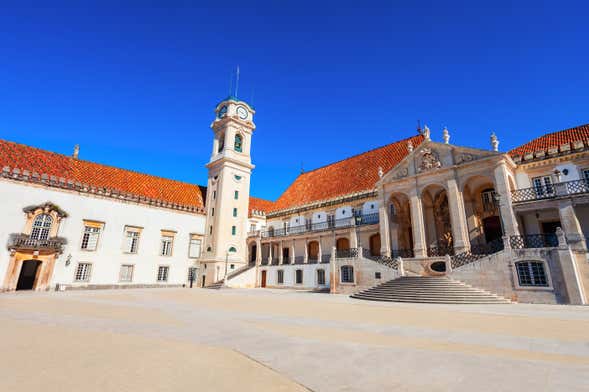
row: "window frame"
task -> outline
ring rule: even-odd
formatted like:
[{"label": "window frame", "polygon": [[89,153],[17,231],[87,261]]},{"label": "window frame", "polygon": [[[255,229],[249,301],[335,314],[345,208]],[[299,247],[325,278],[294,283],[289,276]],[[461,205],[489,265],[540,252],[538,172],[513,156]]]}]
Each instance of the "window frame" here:
[{"label": "window frame", "polygon": [[[303,285],[304,281],[304,270],[299,268],[300,269],[295,269],[295,275],[294,284],[297,285]],[[300,283],[299,280],[299,272],[300,274]]]},{"label": "window frame", "polygon": [[284,285],[284,270],[282,269],[278,269],[277,272],[277,284],[280,285]]},{"label": "window frame", "polygon": [[[89,282],[91,278],[92,268],[92,263],[86,262],[78,262],[78,263],[74,272],[74,282]],[[86,266],[82,274],[85,275],[85,278],[78,278],[79,272],[81,266]]]},{"label": "window frame", "polygon": [[[80,250],[88,252],[94,252],[98,250],[100,239],[102,232],[102,227],[97,225],[90,225],[85,223],[83,226],[82,236],[80,244]],[[94,244],[94,248],[89,250],[88,246],[92,234],[96,234],[96,240]],[[88,229],[94,229],[98,231],[95,233],[89,233]],[[84,241],[86,241],[86,247],[84,247]],[[89,239],[85,240],[87,234]]]},{"label": "window frame", "polygon": [[[124,233],[124,248],[123,250],[125,254],[138,254],[140,241],[142,232],[142,230],[138,228],[130,226],[126,226]],[[133,245],[128,247],[130,238],[135,238],[135,245],[133,250]]]},{"label": "window frame", "polygon": [[173,252],[174,236],[166,235],[162,235],[160,239],[160,250],[159,255],[162,257],[171,257],[173,256]]},{"label": "window frame", "polygon": [[[244,139],[243,135],[239,134],[241,133],[236,133],[234,137],[234,151],[241,153],[243,153]],[[239,146],[238,143],[238,138],[239,140]]]},{"label": "window frame", "polygon": [[[159,283],[168,283],[169,279],[170,267],[169,265],[158,265],[157,273],[156,278],[156,282]],[[166,271],[165,274],[165,280],[160,280],[160,272],[162,269]]]},{"label": "window frame", "polygon": [[[125,263],[126,264],[121,264],[119,270],[119,275],[118,282],[123,283],[132,283],[134,278],[134,270],[135,264],[131,264]],[[123,267],[129,267],[130,269],[130,278],[127,280],[123,280],[122,277],[123,277],[122,273]]]},{"label": "window frame", "polygon": [[[340,266],[340,283],[343,284],[354,284],[356,283],[355,278],[355,273],[354,268],[352,265],[346,264],[348,265],[344,265]],[[349,272],[344,272],[344,268],[348,271],[349,268]],[[350,281],[348,277],[352,279]]]},{"label": "window frame", "polygon": [[[31,228],[30,236],[31,240],[37,240],[41,241],[49,239],[51,234],[51,230],[55,221],[54,217],[47,213],[39,213],[33,218]],[[37,222],[40,224],[37,227]],[[42,221],[39,221],[41,217]]]},{"label": "window frame", "polygon": [[[193,259],[197,259],[201,257],[203,245],[203,241],[202,238],[192,235],[189,239],[188,257]],[[193,242],[198,242],[199,244],[199,251],[197,256],[193,256],[192,253],[192,248]]]},{"label": "window frame", "polygon": [[[326,273],[325,269],[321,268],[320,268],[316,270],[316,274],[317,284],[319,286],[325,286],[326,284]],[[322,277],[323,283],[321,283],[320,275],[320,271],[322,273]]]}]

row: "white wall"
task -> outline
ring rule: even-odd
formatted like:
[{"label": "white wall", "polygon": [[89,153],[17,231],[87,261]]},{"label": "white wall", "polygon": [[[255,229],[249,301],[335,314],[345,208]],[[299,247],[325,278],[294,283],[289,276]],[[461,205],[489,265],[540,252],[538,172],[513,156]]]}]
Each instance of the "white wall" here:
[{"label": "white wall", "polygon": [[362,209],[362,214],[365,215],[377,213],[379,212],[379,202],[375,200],[373,200],[364,203]]},{"label": "white wall", "polygon": [[[187,282],[188,268],[193,265],[194,260],[188,257],[189,241],[190,233],[204,234],[205,216],[185,213],[168,209],[156,208],[104,198],[91,197],[76,193],[0,180],[0,215],[2,219],[0,226],[0,278],[4,279],[10,256],[6,248],[9,234],[22,232],[25,222],[24,207],[49,202],[56,204],[70,215],[61,221],[58,236],[66,238],[68,242],[63,253],[57,260],[50,286],[54,288],[57,283],[72,284],[78,262],[92,262],[92,270],[89,284],[118,284],[120,264],[135,264],[133,284],[155,284],[157,280],[157,270],[159,265],[166,265],[170,266],[168,284],[181,284]],[[84,251],[80,249],[84,219],[105,222],[96,251]],[[143,227],[137,254],[125,254],[122,249],[124,236],[124,229],[126,225]],[[172,256],[159,256],[161,233],[162,229],[176,231]],[[71,255],[70,266],[65,265],[66,258]]]},{"label": "white wall", "polygon": [[[259,275],[259,279],[261,279],[261,271],[266,270],[267,272],[266,283],[267,287],[281,287],[309,289],[313,289],[328,288],[330,280],[330,264],[303,264],[301,265],[289,265],[269,267],[260,268],[258,273]],[[325,272],[325,285],[319,286],[317,283],[317,269],[323,269]],[[302,269],[303,271],[303,284],[295,284],[295,270]],[[284,270],[284,284],[277,284],[277,270]]]}]

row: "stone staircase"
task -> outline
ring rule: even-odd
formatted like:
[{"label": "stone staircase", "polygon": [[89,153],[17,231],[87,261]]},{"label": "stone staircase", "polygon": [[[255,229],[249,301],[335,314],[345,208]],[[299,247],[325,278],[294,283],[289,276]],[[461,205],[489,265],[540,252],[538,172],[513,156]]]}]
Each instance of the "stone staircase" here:
[{"label": "stone staircase", "polygon": [[480,289],[475,288],[461,282],[450,279],[444,276],[438,277],[406,276],[400,278],[391,280],[379,285],[352,295],[351,297],[357,299],[376,301],[420,303],[447,304],[507,304],[512,302],[502,297]]},{"label": "stone staircase", "polygon": [[[255,267],[255,265],[246,265],[232,272],[227,275],[227,280],[230,280]],[[205,286],[205,288],[210,289],[220,289],[224,287],[224,279],[222,279],[218,281],[209,285]]]}]

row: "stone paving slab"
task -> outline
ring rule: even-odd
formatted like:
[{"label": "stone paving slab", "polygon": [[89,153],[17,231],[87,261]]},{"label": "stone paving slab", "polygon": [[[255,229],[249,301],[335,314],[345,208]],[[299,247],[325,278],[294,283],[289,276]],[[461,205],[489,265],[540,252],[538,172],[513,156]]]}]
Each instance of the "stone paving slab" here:
[{"label": "stone paving slab", "polygon": [[346,296],[283,290],[138,289],[47,293],[17,293],[0,295],[0,390],[21,391],[43,390],[54,391],[82,390],[87,391],[173,391],[189,389],[212,391],[294,391],[303,390],[326,391],[467,391],[589,390],[589,307],[534,305],[437,305],[378,303],[353,300]]}]

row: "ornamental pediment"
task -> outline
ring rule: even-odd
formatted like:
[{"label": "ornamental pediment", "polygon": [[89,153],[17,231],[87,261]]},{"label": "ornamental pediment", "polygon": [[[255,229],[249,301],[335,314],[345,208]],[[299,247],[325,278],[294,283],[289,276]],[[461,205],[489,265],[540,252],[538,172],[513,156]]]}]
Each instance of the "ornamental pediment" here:
[{"label": "ornamental pediment", "polygon": [[497,152],[464,147],[435,142],[429,140],[424,142],[408,154],[403,160],[387,173],[384,173],[380,182],[389,182],[413,176],[431,174],[443,169],[467,164],[479,160],[494,156],[498,156],[502,154]]}]

